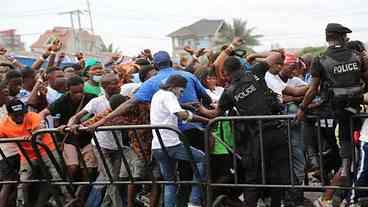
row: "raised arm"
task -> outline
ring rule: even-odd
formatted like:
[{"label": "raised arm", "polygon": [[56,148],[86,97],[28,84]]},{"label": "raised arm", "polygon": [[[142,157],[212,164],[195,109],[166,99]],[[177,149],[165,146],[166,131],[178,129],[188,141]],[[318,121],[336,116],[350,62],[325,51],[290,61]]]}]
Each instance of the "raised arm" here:
[{"label": "raised arm", "polygon": [[244,43],[242,39],[239,37],[235,37],[232,42],[226,49],[222,51],[215,61],[214,63],[215,71],[217,78],[217,84],[222,86],[225,84],[224,71],[224,63],[226,59],[232,52],[232,51],[238,47],[239,47]]}]

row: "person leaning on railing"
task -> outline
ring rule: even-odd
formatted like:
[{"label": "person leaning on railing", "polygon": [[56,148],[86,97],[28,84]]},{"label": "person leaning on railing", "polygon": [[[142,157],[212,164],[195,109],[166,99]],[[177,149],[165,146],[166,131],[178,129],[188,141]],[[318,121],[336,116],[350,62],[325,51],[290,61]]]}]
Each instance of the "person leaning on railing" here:
[{"label": "person leaning on railing", "polygon": [[[9,115],[0,123],[0,137],[12,138],[17,137],[25,137],[26,142],[19,143],[25,154],[18,151],[20,155],[20,180],[23,181],[35,179],[44,179],[43,174],[38,174],[35,170],[40,170],[39,160],[30,142],[33,132],[42,128],[42,122],[40,116],[37,114],[32,112],[28,112],[27,107],[24,103],[19,100],[14,99],[9,101],[6,105],[7,110]],[[54,200],[59,200],[61,203],[64,196],[69,196],[66,194],[61,196],[61,191],[53,185],[53,187],[48,183],[43,183],[41,188],[43,192],[38,195],[35,206],[41,206],[48,202],[51,194],[60,196],[54,197]],[[29,206],[31,201],[30,183],[22,183],[18,185],[17,206]],[[43,172],[51,179],[60,179],[60,175],[59,175],[46,152],[44,148],[38,148],[43,161],[48,169],[48,172]],[[57,159],[57,155],[55,146],[50,135],[51,134],[40,134],[36,139],[47,147]],[[26,159],[30,160],[34,168],[33,169]]]},{"label": "person leaning on railing", "polygon": [[[170,181],[174,181],[176,172],[176,164],[178,160],[190,161],[195,163],[197,170],[194,170],[194,176],[196,180],[200,181],[205,179],[205,171],[204,167],[205,154],[200,150],[193,147],[185,146],[181,141],[178,134],[173,131],[165,129],[159,129],[159,134],[153,130],[152,153],[154,158],[159,162],[162,174],[165,180]],[[194,114],[192,112],[184,110],[180,105],[178,100],[182,95],[187,83],[187,79],[180,75],[172,75],[166,82],[154,95],[151,102],[150,119],[152,125],[166,125],[178,127],[178,120],[189,121],[199,121],[204,123],[208,123],[208,119]],[[165,184],[165,188],[164,203],[165,207],[172,207],[176,206],[176,184]],[[191,193],[189,207],[198,207],[202,205],[203,197],[199,185],[193,185]]]}]

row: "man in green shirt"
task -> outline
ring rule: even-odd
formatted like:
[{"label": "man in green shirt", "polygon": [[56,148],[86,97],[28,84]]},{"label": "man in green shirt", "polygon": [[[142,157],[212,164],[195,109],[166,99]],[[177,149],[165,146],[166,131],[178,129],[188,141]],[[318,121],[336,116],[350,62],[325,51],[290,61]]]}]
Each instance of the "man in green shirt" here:
[{"label": "man in green shirt", "polygon": [[102,88],[100,84],[101,79],[104,73],[103,66],[100,64],[96,64],[92,66],[88,71],[89,80],[85,83],[83,91],[86,93],[92,94],[96,96],[100,96],[102,93]]}]

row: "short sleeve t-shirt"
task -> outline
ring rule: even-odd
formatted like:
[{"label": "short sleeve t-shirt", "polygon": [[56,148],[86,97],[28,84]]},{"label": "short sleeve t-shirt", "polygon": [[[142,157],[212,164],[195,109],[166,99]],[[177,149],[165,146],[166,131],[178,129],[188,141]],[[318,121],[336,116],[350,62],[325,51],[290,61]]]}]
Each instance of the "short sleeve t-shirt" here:
[{"label": "short sleeve t-shirt", "polygon": [[[227,147],[228,147],[232,148],[234,145],[234,139],[233,134],[231,130],[231,126],[229,121],[225,121],[227,122],[219,122],[215,130],[214,135],[214,143],[213,152],[212,150],[211,154],[229,154],[229,151]],[[224,142],[225,144],[225,145],[223,144]]]},{"label": "short sleeve t-shirt", "polygon": [[[180,75],[187,79],[187,84],[183,94],[179,100],[180,103],[197,102],[199,101],[199,96],[206,94],[206,90],[197,78],[192,74],[188,72],[184,71],[179,71],[172,68],[166,68],[164,69],[160,69],[157,75],[154,76],[148,80],[142,83],[142,84],[138,90],[134,95],[137,101],[141,102],[150,103],[154,94],[159,90],[161,85],[165,83],[168,78],[173,75]],[[184,124],[180,122],[178,127],[183,131],[194,128],[194,125],[199,123]]]},{"label": "short sleeve t-shirt", "polygon": [[[37,113],[29,112],[24,116],[24,122],[19,125],[12,121],[12,120],[8,115],[0,124],[0,137],[9,138],[23,137],[27,136],[31,136],[33,132],[41,127],[41,117]],[[36,160],[37,157],[32,147],[30,142],[22,142],[21,145],[24,150],[31,160]],[[44,144],[49,147],[50,150],[54,150],[55,146],[50,135],[51,134],[43,134],[39,140]],[[41,155],[47,154],[43,148],[39,147]],[[18,152],[21,156],[22,161],[26,159],[22,153]]]},{"label": "short sleeve t-shirt", "polygon": [[[110,104],[106,96],[101,96],[94,98],[85,106],[83,110],[84,110],[91,114],[96,115],[111,109]],[[96,137],[99,144],[102,148],[113,150],[118,150],[116,142],[114,138],[114,134],[112,132],[108,131],[97,131],[99,132],[95,132]],[[119,140],[122,136],[119,131],[116,131],[116,134]],[[91,144],[96,145],[96,144],[93,139]]]},{"label": "short sleeve t-shirt", "polygon": [[287,86],[292,86],[294,87],[305,86],[309,84],[307,83],[303,80],[302,79],[297,77],[293,77],[293,78],[288,79],[287,83],[286,81]]},{"label": "short sleeve t-shirt", "polygon": [[134,93],[140,86],[142,84],[138,83],[127,83],[121,86],[121,95],[131,97]]},{"label": "short sleeve t-shirt", "polygon": [[47,92],[46,96],[48,104],[51,104],[63,95],[63,94],[57,91],[49,86],[47,88]]},{"label": "short sleeve t-shirt", "polygon": [[[63,94],[57,91],[49,86],[47,88],[47,92],[46,96],[47,102],[49,105],[51,104],[61,97]],[[50,116],[47,116],[46,118],[48,127],[51,128],[55,127],[54,126],[54,117]]]},{"label": "short sleeve t-shirt", "polygon": [[[59,123],[63,125],[66,125],[71,117],[75,115],[78,111],[77,110],[80,104],[81,103],[74,103],[71,99],[70,94],[65,94],[50,105],[49,105],[48,109],[50,112],[52,116],[60,118],[59,119]],[[80,134],[73,136],[69,135],[67,139],[66,138],[65,143],[83,147],[90,143],[91,139],[91,137],[89,133],[80,133]],[[96,97],[97,96],[95,96],[91,94],[84,94],[83,104],[82,102],[80,109],[89,103],[89,101]]]},{"label": "short sleeve t-shirt", "polygon": [[97,85],[99,86],[95,86],[87,82],[86,82],[83,89],[85,93],[87,93],[92,94],[96,96],[100,96],[102,94],[102,90],[101,86]]},{"label": "short sleeve t-shirt", "polygon": [[[185,111],[181,107],[177,98],[173,92],[168,91],[160,89],[153,97],[151,104],[150,115],[150,119],[151,125],[169,125],[174,127],[178,127],[178,117],[174,114],[178,112]],[[160,129],[159,131],[163,142],[166,147],[175,146],[181,143],[178,134],[172,130]],[[152,132],[153,134],[152,149],[160,149],[161,147],[158,137],[154,129]]]},{"label": "short sleeve t-shirt", "polygon": [[278,95],[279,100],[282,102],[282,91],[286,88],[287,84],[283,81],[281,79],[278,74],[275,75],[269,72],[266,72],[265,79],[268,88],[269,88]]}]

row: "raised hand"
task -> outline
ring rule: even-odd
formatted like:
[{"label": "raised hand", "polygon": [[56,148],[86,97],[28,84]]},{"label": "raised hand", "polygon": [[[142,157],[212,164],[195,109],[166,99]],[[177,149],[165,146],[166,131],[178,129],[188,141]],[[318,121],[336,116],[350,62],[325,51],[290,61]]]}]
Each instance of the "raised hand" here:
[{"label": "raised hand", "polygon": [[190,55],[194,55],[194,50],[189,46],[185,46],[184,49],[184,51],[188,52]]},{"label": "raised hand", "polygon": [[200,49],[195,52],[195,56],[198,57],[202,56],[203,55],[207,53],[205,52],[207,52],[205,48],[202,48]]},{"label": "raised hand", "polygon": [[245,41],[243,40],[239,37],[234,37],[234,39],[232,41],[231,45],[236,48],[240,47],[241,45],[245,44]]},{"label": "raised hand", "polygon": [[77,59],[79,61],[83,61],[84,59],[84,54],[81,52],[79,52],[74,55]]},{"label": "raised hand", "polygon": [[153,57],[150,49],[145,49],[143,52],[145,58],[146,56],[146,59],[151,60],[153,60]]},{"label": "raised hand", "polygon": [[60,51],[60,48],[61,50],[63,44],[62,43],[60,40],[56,39],[52,44],[53,45],[51,45],[46,49],[50,52],[56,52]]}]

